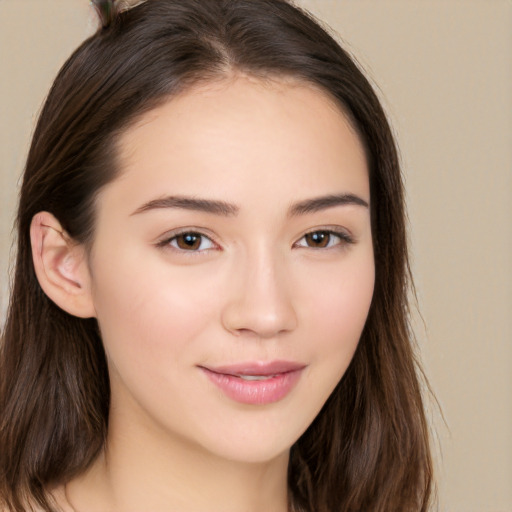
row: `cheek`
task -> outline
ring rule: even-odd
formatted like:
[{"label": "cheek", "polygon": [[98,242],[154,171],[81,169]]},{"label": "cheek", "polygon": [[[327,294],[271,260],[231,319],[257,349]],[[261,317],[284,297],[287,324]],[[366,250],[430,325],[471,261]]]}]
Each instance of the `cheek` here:
[{"label": "cheek", "polygon": [[217,305],[215,300],[216,294],[209,289],[208,280],[194,280],[192,283],[185,273],[171,272],[168,266],[159,264],[147,265],[141,270],[139,262],[145,259],[136,257],[128,258],[117,259],[117,265],[101,265],[96,269],[95,280],[98,284],[94,291],[94,299],[99,324],[107,353],[117,359],[135,360],[140,362],[158,360],[166,355],[165,360],[175,362],[190,351],[191,341],[204,331],[215,315]]},{"label": "cheek", "polygon": [[316,300],[309,302],[307,317],[312,333],[316,332],[315,341],[318,357],[323,359],[325,365],[331,367],[334,372],[338,371],[341,377],[353,356],[366,321],[373,295],[375,276],[373,258],[373,254],[369,252],[361,258],[356,258],[330,271],[328,275],[316,276],[316,282],[322,282],[322,292],[316,294]]}]

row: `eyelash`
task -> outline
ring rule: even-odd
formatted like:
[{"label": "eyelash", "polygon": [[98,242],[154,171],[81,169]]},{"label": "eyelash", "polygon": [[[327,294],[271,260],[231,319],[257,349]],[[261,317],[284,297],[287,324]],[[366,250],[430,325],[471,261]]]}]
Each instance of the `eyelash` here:
[{"label": "eyelash", "polygon": [[[157,247],[166,248],[170,247],[174,250],[189,255],[198,255],[211,250],[218,250],[218,245],[208,235],[192,229],[177,232],[172,234],[172,236],[166,238],[157,243]],[[354,238],[345,231],[331,228],[318,229],[305,233],[298,241],[294,243],[294,247],[298,247],[307,248],[315,250],[330,250],[338,248],[342,248],[355,243]],[[298,245],[300,241],[310,236],[319,234],[326,235],[329,237],[327,246],[323,247],[315,247],[304,245]],[[179,237],[190,236],[199,238],[201,240],[199,248],[193,249],[186,249],[182,247],[172,245],[172,243],[177,241]],[[208,240],[212,246],[217,246],[217,248],[213,247],[209,247],[204,249],[200,249],[203,240]],[[333,236],[339,239],[338,243],[330,246]]]},{"label": "eyelash", "polygon": [[172,236],[166,238],[158,243],[157,246],[162,248],[169,247],[179,252],[192,254],[196,252],[196,254],[211,250],[213,249],[210,247],[206,249],[198,250],[190,250],[178,247],[173,246],[171,243],[179,239],[179,237],[191,236],[199,238],[204,241],[204,240],[208,240],[213,245],[217,245],[210,237],[198,231],[192,230],[183,230],[183,231],[172,234]]},{"label": "eyelash", "polygon": [[329,238],[328,244],[330,244],[333,236],[339,239],[339,242],[334,245],[329,245],[325,247],[300,246],[303,247],[317,250],[324,249],[333,249],[337,247],[343,247],[347,245],[354,244],[355,242],[354,238],[345,231],[331,228],[329,229],[319,229],[311,231],[302,236],[299,241],[294,244],[294,247],[297,243],[309,236],[321,234],[323,235],[327,235]]}]

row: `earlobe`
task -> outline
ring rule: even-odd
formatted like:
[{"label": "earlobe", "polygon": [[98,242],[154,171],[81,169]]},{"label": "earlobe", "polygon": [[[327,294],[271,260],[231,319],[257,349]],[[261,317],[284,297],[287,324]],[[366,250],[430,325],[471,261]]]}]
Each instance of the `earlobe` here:
[{"label": "earlobe", "polygon": [[75,316],[85,318],[95,317],[95,312],[91,292],[90,274],[84,247],[71,239],[54,216],[47,212],[40,212],[33,217],[30,232],[33,260],[36,275],[41,287],[47,296],[63,310]]}]

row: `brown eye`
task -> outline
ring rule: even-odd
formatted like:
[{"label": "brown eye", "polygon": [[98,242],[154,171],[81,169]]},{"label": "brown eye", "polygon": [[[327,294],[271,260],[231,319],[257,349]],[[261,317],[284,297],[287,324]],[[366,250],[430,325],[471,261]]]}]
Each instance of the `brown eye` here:
[{"label": "brown eye", "polygon": [[304,237],[308,246],[311,247],[323,248],[328,246],[330,241],[332,237],[331,233],[324,231],[318,231],[316,232],[309,233]]},{"label": "brown eye", "polygon": [[189,234],[184,234],[176,236],[176,245],[181,249],[190,250],[194,250],[198,249],[201,243],[201,239],[200,235],[191,233]]},{"label": "brown eye", "polygon": [[342,246],[353,243],[354,241],[351,236],[344,232],[340,231],[340,232],[329,230],[320,230],[316,231],[313,231],[305,235],[295,244],[300,247],[319,249],[326,249],[337,246]]},{"label": "brown eye", "polygon": [[168,241],[169,245],[177,249],[187,251],[200,251],[210,249],[214,247],[213,242],[207,237],[199,233],[193,232],[186,232],[177,235],[172,238]]}]

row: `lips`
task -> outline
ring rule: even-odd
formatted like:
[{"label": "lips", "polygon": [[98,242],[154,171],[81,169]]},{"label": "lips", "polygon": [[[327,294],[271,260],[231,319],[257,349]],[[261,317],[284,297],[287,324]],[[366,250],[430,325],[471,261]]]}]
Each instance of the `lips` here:
[{"label": "lips", "polygon": [[270,362],[250,362],[219,366],[204,366],[204,368],[216,373],[221,374],[238,376],[245,375],[250,375],[269,376],[298,370],[303,368],[306,366],[300,363],[284,361],[274,361]]},{"label": "lips", "polygon": [[273,361],[271,362],[247,362],[229,365],[215,366],[203,366],[199,367],[214,384],[229,398],[240,403],[258,405],[273,403],[282,399],[289,394],[298,382],[306,365],[300,363],[287,361]]}]

